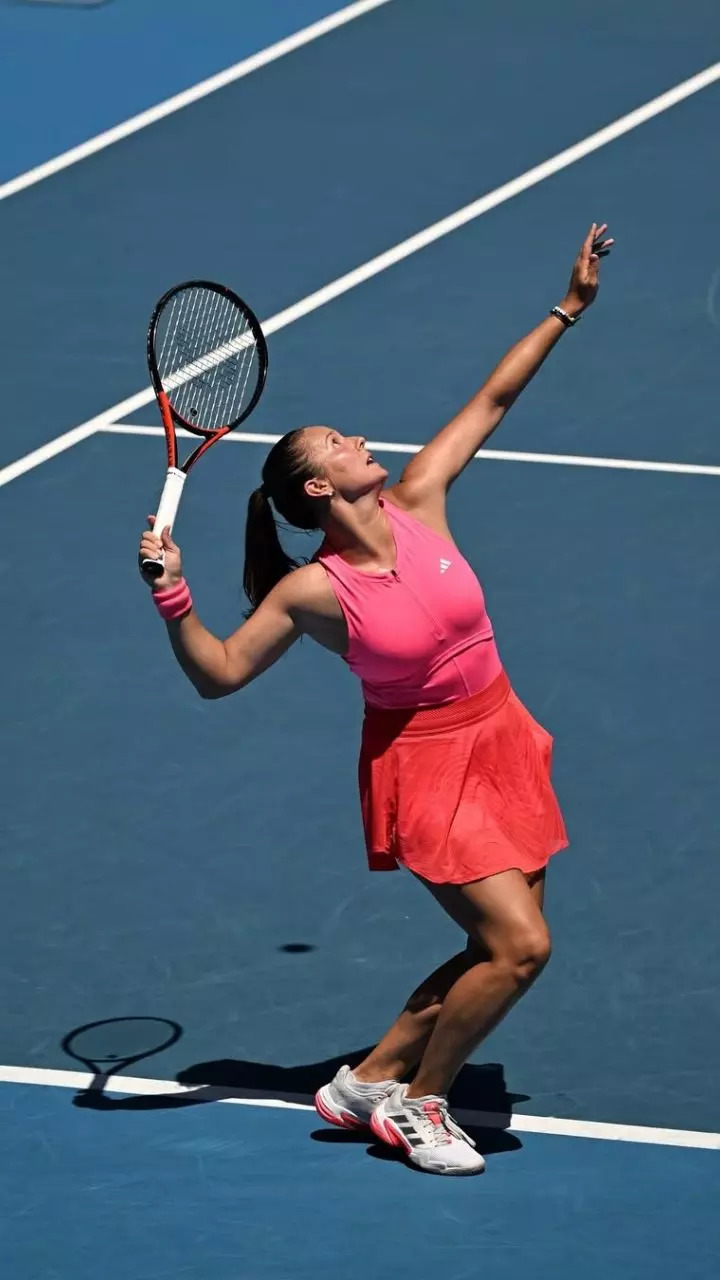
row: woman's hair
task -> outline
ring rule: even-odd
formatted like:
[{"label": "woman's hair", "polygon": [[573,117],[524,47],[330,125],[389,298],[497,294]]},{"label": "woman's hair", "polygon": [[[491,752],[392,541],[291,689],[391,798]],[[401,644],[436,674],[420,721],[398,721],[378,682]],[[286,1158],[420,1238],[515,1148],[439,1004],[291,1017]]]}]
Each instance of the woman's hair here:
[{"label": "woman's hair", "polygon": [[320,500],[310,498],[304,488],[305,482],[317,474],[302,443],[303,428],[286,433],[271,449],[262,468],[262,485],[250,494],[246,522],[243,584],[253,612],[281,579],[302,563],[289,557],[281,545],[270,499],[283,519],[290,525],[303,530],[318,530],[323,504]]}]

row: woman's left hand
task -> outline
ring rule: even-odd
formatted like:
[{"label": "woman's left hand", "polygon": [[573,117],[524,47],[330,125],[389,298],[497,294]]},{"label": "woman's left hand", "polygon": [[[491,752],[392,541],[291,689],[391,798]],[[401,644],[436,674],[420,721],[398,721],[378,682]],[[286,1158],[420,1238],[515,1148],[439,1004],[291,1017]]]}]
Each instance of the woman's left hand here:
[{"label": "woman's left hand", "polygon": [[593,223],[584,241],[574,265],[568,292],[562,306],[571,316],[579,315],[594,302],[599,286],[599,272],[600,260],[608,254],[615,240],[611,238],[604,238],[607,230],[607,224],[597,224]]}]

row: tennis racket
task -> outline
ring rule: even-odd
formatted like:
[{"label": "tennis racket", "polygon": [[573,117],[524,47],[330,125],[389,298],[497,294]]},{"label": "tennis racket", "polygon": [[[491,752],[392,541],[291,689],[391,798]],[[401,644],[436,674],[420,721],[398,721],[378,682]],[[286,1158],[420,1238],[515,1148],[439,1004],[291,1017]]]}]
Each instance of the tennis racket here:
[{"label": "tennis racket", "polygon": [[[165,432],[168,469],[153,528],[159,534],[174,523],[187,474],[208,448],[244,421],[256,406],[264,388],[268,363],[267,344],[257,317],[241,298],[225,286],[205,281],[190,281],[172,288],[158,301],[150,321],[147,339],[147,361]],[[177,426],[202,438],[185,462],[178,466]],[[140,569],[153,580],[164,572],[163,555],[156,559],[143,559]]]}]

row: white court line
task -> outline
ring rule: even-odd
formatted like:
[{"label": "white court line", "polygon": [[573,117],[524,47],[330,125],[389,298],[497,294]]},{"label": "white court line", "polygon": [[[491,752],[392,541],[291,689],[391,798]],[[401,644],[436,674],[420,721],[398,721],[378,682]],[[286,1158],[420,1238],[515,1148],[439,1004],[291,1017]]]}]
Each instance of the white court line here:
[{"label": "white court line", "polygon": [[[563,169],[720,79],[720,61],[587,138],[445,218],[435,223],[325,286],[262,323],[263,331],[269,336],[323,306],[362,283]],[[65,433],[0,470],[0,487],[109,424],[113,423],[153,401],[154,393],[150,387],[110,407],[90,420]]]},{"label": "white court line", "polygon": [[[512,1115],[508,1125],[507,1115],[458,1109],[457,1116],[463,1123],[505,1128],[512,1131],[701,1149],[720,1150],[720,1134],[695,1130],[684,1130],[519,1114]],[[93,1078],[90,1074],[72,1071],[6,1066],[0,1066],[0,1083],[81,1089],[87,1088]],[[195,1091],[172,1081],[119,1076],[107,1092],[141,1096],[182,1095],[192,1096]],[[293,1109],[313,1112],[315,1108],[307,1103],[268,1098],[247,1097],[219,1087],[201,1086],[199,1090],[207,1099],[229,1104],[278,1109]]]},{"label": "white court line", "polygon": [[390,2],[390,0],[357,0],[299,31],[181,92],[101,133],[81,144],[0,185],[0,200],[5,199],[55,174],[217,91],[365,14]]},{"label": "white court line", "polygon": [[93,420],[72,429],[55,438],[12,463],[0,469],[0,487],[6,484],[82,441],[95,433],[98,429],[98,423]]},{"label": "white court line", "polygon": [[[688,464],[682,463],[547,453],[497,450],[483,448],[474,455],[476,459],[561,465],[664,473],[720,476],[720,465]],[[164,436],[163,427],[126,424],[103,424],[96,430],[111,434],[149,436]],[[420,444],[373,441],[367,441],[367,448],[372,452],[388,452],[402,454],[417,454],[424,447]],[[274,444],[281,436],[273,434],[234,432],[223,438],[222,443]],[[181,429],[176,434],[189,439],[198,439],[192,433]]]}]

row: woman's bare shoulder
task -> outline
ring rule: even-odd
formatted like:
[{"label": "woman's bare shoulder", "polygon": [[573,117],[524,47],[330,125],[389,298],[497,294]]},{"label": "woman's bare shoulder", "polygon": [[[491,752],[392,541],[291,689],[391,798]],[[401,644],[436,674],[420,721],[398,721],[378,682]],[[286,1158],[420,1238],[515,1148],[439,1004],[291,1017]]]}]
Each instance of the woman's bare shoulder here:
[{"label": "woman's bare shoulder", "polygon": [[281,581],[278,589],[282,591],[286,605],[290,609],[319,614],[323,616],[334,615],[339,612],[337,601],[326,572],[319,562],[311,562],[294,570]]}]

